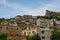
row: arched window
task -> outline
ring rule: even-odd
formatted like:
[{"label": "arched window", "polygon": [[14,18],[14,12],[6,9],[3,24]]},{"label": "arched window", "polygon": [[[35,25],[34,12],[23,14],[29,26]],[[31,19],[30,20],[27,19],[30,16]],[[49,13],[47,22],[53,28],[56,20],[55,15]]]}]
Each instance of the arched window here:
[{"label": "arched window", "polygon": [[42,33],[43,35],[45,31],[42,31]]},{"label": "arched window", "polygon": [[24,35],[26,35],[26,32],[24,32]]},{"label": "arched window", "polygon": [[32,31],[32,34],[35,34],[35,31]]},{"label": "arched window", "polygon": [[42,36],[42,39],[45,39],[45,36]]}]

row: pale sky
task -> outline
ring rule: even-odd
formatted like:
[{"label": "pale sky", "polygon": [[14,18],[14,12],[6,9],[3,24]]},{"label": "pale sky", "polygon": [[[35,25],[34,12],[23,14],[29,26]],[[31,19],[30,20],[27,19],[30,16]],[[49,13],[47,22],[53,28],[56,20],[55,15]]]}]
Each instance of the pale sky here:
[{"label": "pale sky", "polygon": [[35,16],[40,15],[41,16],[45,15],[46,8],[47,9],[52,11],[56,11],[60,12],[60,0],[0,0],[0,18],[9,18],[13,17],[17,15],[31,15]]}]

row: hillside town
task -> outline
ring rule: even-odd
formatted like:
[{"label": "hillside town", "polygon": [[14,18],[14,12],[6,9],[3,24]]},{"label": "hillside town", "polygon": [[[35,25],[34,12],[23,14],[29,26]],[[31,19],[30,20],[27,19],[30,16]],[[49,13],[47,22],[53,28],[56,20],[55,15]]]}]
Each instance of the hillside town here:
[{"label": "hillside town", "polygon": [[[60,28],[60,21],[59,16],[60,18],[59,14],[60,16],[60,12],[55,12],[47,10],[46,11],[46,15],[44,16],[36,16],[28,15],[24,15],[22,16],[18,15],[12,18],[8,19],[4,19],[2,20],[1,18],[0,23],[0,33],[3,33],[8,35],[7,40],[26,40],[26,38],[25,37],[29,35],[30,36],[35,35],[33,34],[38,34],[40,36],[41,40],[51,40],[52,30],[53,32],[55,28]],[[57,31],[60,32],[60,30]]]}]

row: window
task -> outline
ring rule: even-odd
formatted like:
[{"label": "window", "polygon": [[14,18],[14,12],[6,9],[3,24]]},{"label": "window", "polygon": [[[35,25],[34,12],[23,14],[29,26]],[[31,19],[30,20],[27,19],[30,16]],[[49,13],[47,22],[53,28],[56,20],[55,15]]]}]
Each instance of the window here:
[{"label": "window", "polygon": [[24,35],[26,35],[26,32],[24,32]]},{"label": "window", "polygon": [[24,30],[23,27],[22,30]]},{"label": "window", "polygon": [[43,35],[45,31],[42,31],[42,33]]},{"label": "window", "polygon": [[16,36],[19,36],[17,33]]},{"label": "window", "polygon": [[21,34],[18,35],[21,37]]},{"label": "window", "polygon": [[31,30],[30,26],[29,29],[30,30]]},{"label": "window", "polygon": [[12,39],[7,39],[10,40]]},{"label": "window", "polygon": [[28,35],[30,35],[30,32],[28,32]]},{"label": "window", "polygon": [[16,40],[15,38],[14,40]]},{"label": "window", "polygon": [[17,29],[18,31],[18,28]]},{"label": "window", "polygon": [[12,22],[13,24],[15,23],[13,22]]},{"label": "window", "polygon": [[34,30],[33,32],[32,30],[32,34],[35,34]]},{"label": "window", "polygon": [[8,29],[8,27],[5,28]]},{"label": "window", "polygon": [[0,26],[0,29],[2,29],[2,26]]},{"label": "window", "polygon": [[41,26],[40,28],[46,28],[42,26]]},{"label": "window", "polygon": [[12,36],[13,36],[13,34],[9,35]]},{"label": "window", "polygon": [[17,24],[20,24],[18,21]]},{"label": "window", "polygon": [[42,36],[42,39],[45,39],[45,36]]}]

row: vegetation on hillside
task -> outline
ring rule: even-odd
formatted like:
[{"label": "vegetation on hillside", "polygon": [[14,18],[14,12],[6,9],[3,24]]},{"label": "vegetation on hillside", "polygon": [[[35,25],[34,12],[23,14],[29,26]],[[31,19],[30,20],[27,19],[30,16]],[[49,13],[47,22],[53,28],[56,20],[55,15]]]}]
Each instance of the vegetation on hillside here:
[{"label": "vegetation on hillside", "polygon": [[0,24],[3,23],[4,23],[4,21],[10,22],[10,19],[0,18]]},{"label": "vegetation on hillside", "polygon": [[26,39],[29,40],[41,40],[40,36],[38,35],[34,35],[32,36],[27,36]]},{"label": "vegetation on hillside", "polygon": [[42,18],[49,19],[49,17],[47,16],[37,16],[37,20],[38,18]]},{"label": "vegetation on hillside", "polygon": [[0,18],[0,25],[4,20],[4,18]]},{"label": "vegetation on hillside", "polygon": [[4,34],[0,33],[0,40],[7,40],[7,34]]},{"label": "vegetation on hillside", "polygon": [[53,15],[49,17],[47,16],[37,16],[37,20],[39,18],[50,19],[55,19],[60,20],[60,16],[57,16]]},{"label": "vegetation on hillside", "polygon": [[60,32],[57,31],[60,30],[59,28],[55,28],[53,32],[52,30],[51,40],[60,40]]}]

